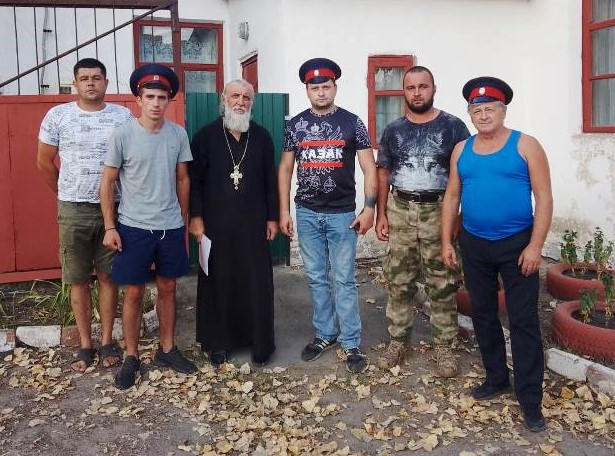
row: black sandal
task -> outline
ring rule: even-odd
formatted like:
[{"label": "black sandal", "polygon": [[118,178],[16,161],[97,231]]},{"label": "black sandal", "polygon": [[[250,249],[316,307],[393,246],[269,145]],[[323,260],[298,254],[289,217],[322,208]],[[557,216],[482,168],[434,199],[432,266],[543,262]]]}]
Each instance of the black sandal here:
[{"label": "black sandal", "polygon": [[[73,371],[77,373],[84,373],[94,362],[94,358],[96,354],[96,350],[92,348],[80,348],[76,354],[76,358],[70,362],[70,366]],[[78,363],[83,362],[86,366],[83,371],[79,370],[73,366]]]},{"label": "black sandal", "polygon": [[[115,341],[114,341],[109,344],[105,345],[99,347],[98,351],[99,361],[100,365],[104,368],[109,368],[117,365],[121,363],[123,357],[123,353],[122,351]],[[110,358],[117,358],[117,361],[105,367],[104,361]]]}]

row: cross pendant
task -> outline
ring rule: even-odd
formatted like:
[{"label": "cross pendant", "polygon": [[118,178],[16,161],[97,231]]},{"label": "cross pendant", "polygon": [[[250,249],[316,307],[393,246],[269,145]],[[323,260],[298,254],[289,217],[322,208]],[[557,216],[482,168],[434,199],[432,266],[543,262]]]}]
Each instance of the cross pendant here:
[{"label": "cross pendant", "polygon": [[233,169],[233,171],[230,175],[230,177],[233,181],[234,186],[235,190],[238,190],[239,180],[243,177],[242,173],[239,172],[239,166],[235,165]]}]

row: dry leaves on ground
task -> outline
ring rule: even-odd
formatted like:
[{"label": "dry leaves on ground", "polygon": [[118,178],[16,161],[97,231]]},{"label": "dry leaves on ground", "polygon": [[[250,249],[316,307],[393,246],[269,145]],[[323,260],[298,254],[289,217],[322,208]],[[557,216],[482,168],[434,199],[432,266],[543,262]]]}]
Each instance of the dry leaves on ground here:
[{"label": "dry leaves on ground", "polygon": [[[521,417],[518,403],[509,394],[492,401],[478,403],[469,396],[468,389],[481,381],[482,375],[476,365],[464,375],[452,380],[443,380],[428,373],[398,367],[385,371],[372,367],[363,375],[353,376],[344,371],[342,363],[335,363],[329,370],[308,375],[295,368],[278,368],[253,371],[248,364],[238,367],[227,363],[217,370],[206,364],[193,376],[152,368],[133,389],[124,394],[116,390],[107,379],[102,379],[83,406],[83,414],[68,425],[80,428],[88,426],[88,417],[105,416],[125,420],[155,421],[151,406],[180,409],[190,421],[195,436],[193,441],[175,443],[180,453],[208,455],[235,454],[321,454],[325,455],[388,454],[399,452],[429,452],[461,440],[480,443],[485,441],[510,443],[533,454],[556,455],[564,433],[613,447],[615,432],[615,401],[607,395],[596,392],[584,384],[547,377],[543,408],[550,425],[538,444],[530,442],[520,423]],[[45,406],[60,396],[70,395],[78,375],[71,373],[57,351],[19,348],[0,362],[0,377],[7,388],[36,391],[31,409],[18,411],[9,407],[0,411],[0,431],[10,432],[15,421],[23,421],[30,427],[47,426],[63,414],[58,408]],[[156,341],[141,348],[146,365],[156,345]],[[152,434],[148,430],[137,437],[145,442]],[[430,349],[425,345],[420,350],[427,354]]]}]

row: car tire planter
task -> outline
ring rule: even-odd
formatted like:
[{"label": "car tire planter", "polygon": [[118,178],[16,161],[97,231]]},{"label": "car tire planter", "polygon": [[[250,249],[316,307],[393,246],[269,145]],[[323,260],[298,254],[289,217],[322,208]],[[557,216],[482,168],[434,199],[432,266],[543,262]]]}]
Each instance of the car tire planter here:
[{"label": "car tire planter", "polygon": [[[470,297],[468,291],[464,288],[460,288],[455,295],[455,299],[457,306],[457,311],[464,315],[471,316],[471,304]],[[503,289],[498,290],[498,312],[503,315],[507,313],[505,299],[505,294]]]},{"label": "car tire planter", "polygon": [[[566,271],[570,271],[572,269],[569,264],[559,263],[553,265],[548,268],[546,276],[546,283],[547,291],[555,298],[566,301],[580,300],[580,290],[596,290],[598,294],[598,299],[604,299],[604,286],[600,280],[596,279],[585,279],[577,278],[566,275]],[[595,267],[590,266],[586,268],[596,271]]]},{"label": "car tire planter", "polygon": [[[601,360],[615,361],[615,330],[611,329],[598,327],[583,323],[572,316],[573,313],[580,311],[580,302],[577,300],[560,303],[553,313],[552,334],[556,342],[563,347],[571,349],[579,354],[586,355],[597,358]],[[597,302],[596,311],[604,311],[604,302]]]}]

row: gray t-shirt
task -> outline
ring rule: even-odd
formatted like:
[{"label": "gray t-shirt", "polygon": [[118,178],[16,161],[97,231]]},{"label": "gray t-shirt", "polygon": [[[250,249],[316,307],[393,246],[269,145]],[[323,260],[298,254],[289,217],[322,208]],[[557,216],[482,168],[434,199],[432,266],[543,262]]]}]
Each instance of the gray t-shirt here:
[{"label": "gray t-shirt", "polygon": [[57,147],[60,158],[60,168],[58,182],[58,199],[67,202],[80,202],[99,203],[99,192],[101,175],[110,134],[117,127],[125,124],[132,116],[131,111],[122,106],[106,103],[104,109],[97,111],[85,111],[79,108],[76,102],[71,102],[53,107],[48,111],[41,124],[39,134],[39,141]]},{"label": "gray t-shirt", "polygon": [[152,230],[163,230],[180,228],[184,225],[176,190],[176,168],[178,163],[192,161],[187,133],[182,127],[166,119],[160,131],[151,132],[142,127],[136,118],[115,130],[110,138],[108,151],[104,165],[119,169],[119,178],[122,189],[122,194],[118,211],[120,223],[133,227]]}]

